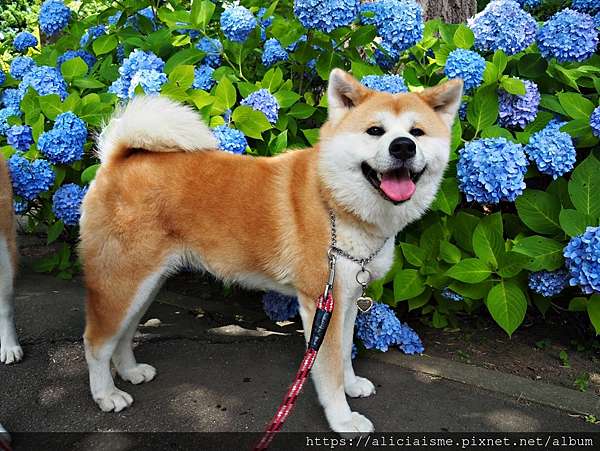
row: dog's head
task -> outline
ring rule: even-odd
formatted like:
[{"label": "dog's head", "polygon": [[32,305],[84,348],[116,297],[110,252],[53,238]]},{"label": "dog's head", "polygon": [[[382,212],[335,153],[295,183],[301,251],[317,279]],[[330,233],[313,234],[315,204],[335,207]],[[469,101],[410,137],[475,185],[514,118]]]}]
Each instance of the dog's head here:
[{"label": "dog's head", "polygon": [[448,162],[451,128],[462,97],[462,82],[456,79],[420,92],[395,94],[376,92],[366,88],[343,70],[334,69],[330,75],[328,91],[329,117],[321,132],[319,163],[319,174],[337,204],[369,223],[379,226],[385,233],[393,234],[422,215],[434,199]]}]

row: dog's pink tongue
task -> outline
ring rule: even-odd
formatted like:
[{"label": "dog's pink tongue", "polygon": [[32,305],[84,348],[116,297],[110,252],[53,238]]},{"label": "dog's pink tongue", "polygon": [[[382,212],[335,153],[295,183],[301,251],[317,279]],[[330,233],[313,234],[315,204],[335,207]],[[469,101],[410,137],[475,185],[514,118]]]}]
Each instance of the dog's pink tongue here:
[{"label": "dog's pink tongue", "polygon": [[414,193],[416,189],[414,182],[410,178],[408,171],[389,171],[391,172],[384,173],[381,181],[380,188],[388,197],[394,201],[404,201],[410,199]]}]

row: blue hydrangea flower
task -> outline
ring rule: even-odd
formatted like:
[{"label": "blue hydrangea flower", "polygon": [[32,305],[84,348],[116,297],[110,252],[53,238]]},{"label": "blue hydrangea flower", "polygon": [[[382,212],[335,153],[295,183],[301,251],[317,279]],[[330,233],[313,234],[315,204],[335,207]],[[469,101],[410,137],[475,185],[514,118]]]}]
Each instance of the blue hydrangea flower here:
[{"label": "blue hydrangea flower", "polygon": [[457,175],[460,190],[465,194],[468,201],[474,201],[484,204],[496,204],[502,201],[514,201],[525,189],[524,175],[527,170],[528,162],[522,146],[501,138],[487,138],[473,141],[466,144],[464,148],[459,151],[459,160],[457,166]]},{"label": "blue hydrangea flower", "polygon": [[468,103],[466,102],[462,102],[459,108],[459,112],[458,113],[460,120],[466,120],[467,114]]},{"label": "blue hydrangea flower", "polygon": [[27,152],[34,141],[31,127],[26,125],[15,125],[8,129],[6,136],[8,144],[18,151]]},{"label": "blue hydrangea flower", "polygon": [[353,342],[351,350],[351,359],[353,360],[357,357],[358,353],[358,349],[356,345]]},{"label": "blue hydrangea flower", "polygon": [[122,13],[121,11],[117,11],[116,13],[109,17],[107,21],[110,26],[116,26],[121,17]]},{"label": "blue hydrangea flower", "polygon": [[338,28],[349,25],[356,19],[359,10],[360,0],[294,0],[294,12],[296,16],[305,28],[310,29],[316,29],[328,33]]},{"label": "blue hydrangea flower", "polygon": [[524,8],[530,9],[534,9],[538,7],[542,4],[542,0],[517,0],[518,3]]},{"label": "blue hydrangea flower", "polygon": [[563,253],[570,278],[568,283],[572,286],[579,286],[584,293],[589,294],[600,292],[600,227],[587,227],[586,231],[582,234],[572,238],[564,249]]},{"label": "blue hydrangea flower", "polygon": [[421,40],[423,36],[424,27],[422,7],[415,0],[377,0],[371,4],[363,6],[362,13],[369,11],[375,15],[371,18],[363,18],[364,22],[375,25],[383,41],[398,51],[403,51],[413,46]]},{"label": "blue hydrangea flower", "polygon": [[555,121],[551,121],[544,129],[534,134],[530,139],[529,143],[524,149],[530,160],[535,162],[539,171],[544,174],[550,175],[555,179],[571,171],[576,161],[576,150],[571,137],[568,133],[559,130],[566,123]]},{"label": "blue hydrangea flower", "polygon": [[32,34],[28,32],[19,32],[16,36],[13,42],[13,46],[15,50],[22,53],[26,52],[28,48],[35,47],[38,45],[38,41],[36,37]]},{"label": "blue hydrangea flower", "polygon": [[213,76],[214,70],[211,66],[204,64],[196,67],[194,71],[195,75],[194,80],[192,87],[195,89],[200,89],[208,91],[212,88],[215,83]]},{"label": "blue hydrangea flower", "polygon": [[36,65],[34,61],[31,57],[25,56],[16,56],[12,61],[10,66],[9,71],[12,77],[20,81],[25,75],[27,73],[33,69]]},{"label": "blue hydrangea flower", "polygon": [[469,91],[479,86],[483,80],[483,76],[486,66],[484,58],[477,53],[466,49],[459,48],[452,51],[448,56],[444,71],[445,75],[450,79],[461,78],[464,83],[464,90]]},{"label": "blue hydrangea flower", "polygon": [[166,81],[166,76],[163,72],[164,66],[164,61],[151,52],[145,52],[136,48],[124,61],[119,69],[120,77],[109,87],[108,91],[115,94],[122,99],[132,98],[135,93],[135,89],[139,84],[147,94],[159,92],[161,87]]},{"label": "blue hydrangea flower", "polygon": [[132,77],[128,91],[128,97],[132,99],[135,95],[135,91],[138,86],[141,87],[146,95],[154,95],[159,93],[162,87],[167,81],[167,77],[165,73],[154,70],[148,70],[144,69],[136,72]]},{"label": "blue hydrangea flower", "polygon": [[390,70],[396,65],[400,58],[400,52],[394,47],[386,42],[382,41],[378,46],[375,51],[373,55],[376,64],[384,69]]},{"label": "blue hydrangea flower", "polygon": [[544,297],[552,297],[561,293],[568,284],[568,280],[569,278],[566,270],[560,270],[556,271],[542,271],[530,273],[528,280],[528,285],[532,292],[542,295]]},{"label": "blue hydrangea flower", "polygon": [[592,132],[595,136],[600,138],[600,106],[597,106],[593,111],[590,117],[590,126],[592,130]]},{"label": "blue hydrangea flower", "polygon": [[299,306],[297,298],[293,296],[287,296],[274,291],[269,291],[263,295],[262,302],[264,310],[269,318],[273,321],[284,321],[295,317],[299,311]]},{"label": "blue hydrangea flower", "polygon": [[265,42],[263,50],[262,58],[262,62],[264,66],[269,67],[279,62],[288,60],[288,54],[286,50],[282,47],[278,40],[274,38],[270,38]]},{"label": "blue hydrangea flower", "polygon": [[223,48],[221,43],[218,39],[214,39],[206,37],[204,37],[196,44],[196,48],[202,51],[206,54],[202,61],[203,63],[208,65],[216,69],[221,63],[221,53],[223,52]]},{"label": "blue hydrangea flower", "polygon": [[237,154],[244,154],[248,145],[245,135],[239,130],[231,128],[226,125],[221,125],[212,129],[213,133],[217,140],[219,149],[225,151]]},{"label": "blue hydrangea flower", "polygon": [[14,193],[19,196],[27,200],[33,200],[41,193],[49,190],[53,184],[55,179],[55,175],[50,165],[46,160],[38,159],[31,162],[18,153],[14,153],[8,160],[8,167],[11,177]]},{"label": "blue hydrangea flower", "polygon": [[536,118],[541,97],[537,84],[529,80],[523,80],[527,92],[523,95],[513,95],[501,89],[499,92],[499,123],[505,127],[519,127],[523,128]]},{"label": "blue hydrangea flower", "polygon": [[39,25],[42,32],[47,36],[54,36],[68,26],[71,16],[71,10],[66,6],[62,0],[46,0],[41,6],[39,14]]},{"label": "blue hydrangea flower", "polygon": [[399,345],[399,349],[408,355],[421,354],[424,352],[424,347],[420,338],[417,334],[411,327],[406,324],[402,324],[402,327],[400,336],[398,339]]},{"label": "blue hydrangea flower", "polygon": [[0,68],[0,85],[4,84],[6,80],[6,75]]},{"label": "blue hydrangea flower", "polygon": [[398,345],[402,350],[408,354],[424,352],[419,338],[413,330],[408,326],[400,322],[391,308],[386,304],[375,302],[371,310],[366,314],[358,314],[356,321],[356,335],[367,349],[377,349],[384,352],[391,346]]},{"label": "blue hydrangea flower", "polygon": [[88,44],[92,43],[99,37],[105,34],[107,34],[107,30],[105,25],[99,25],[97,26],[93,26],[88,28],[80,40],[80,47],[85,48]]},{"label": "blue hydrangea flower", "polygon": [[595,27],[598,29],[600,29],[600,12],[593,17]]},{"label": "blue hydrangea flower", "polygon": [[600,2],[597,0],[572,0],[571,5],[572,9],[590,14],[594,14],[600,11]]},{"label": "blue hydrangea flower", "polygon": [[67,61],[78,57],[82,59],[87,65],[89,71],[93,67],[97,60],[92,54],[84,50],[69,50],[64,53],[58,57],[57,62],[57,67],[60,71],[63,63]]},{"label": "blue hydrangea flower", "polygon": [[82,187],[73,183],[69,183],[60,187],[53,196],[52,210],[58,220],[62,220],[65,225],[73,226],[79,224],[80,214],[80,209],[82,201],[87,191],[87,187]]},{"label": "blue hydrangea flower", "polygon": [[124,60],[125,56],[125,49],[123,45],[124,44],[119,44],[116,49],[116,59],[121,65]]},{"label": "blue hydrangea flower", "polygon": [[56,68],[47,66],[36,66],[24,75],[23,79],[19,86],[19,90],[24,96],[30,86],[32,88],[37,92],[39,96],[43,96],[51,94],[58,94],[62,101],[68,96],[66,83],[60,72]]},{"label": "blue hydrangea flower", "polygon": [[[190,38],[196,40],[199,36],[200,38],[200,33],[198,30],[187,28],[176,29],[175,31],[180,34],[187,34]],[[188,24],[181,22],[177,22],[176,25],[179,26],[184,26]]]},{"label": "blue hydrangea flower", "polygon": [[555,58],[560,62],[584,61],[589,58],[594,54],[599,41],[598,34],[592,17],[587,14],[572,10],[567,8],[557,13],[541,26],[537,36],[537,43],[539,50],[543,57],[548,59]]},{"label": "blue hydrangea flower", "polygon": [[266,40],[266,30],[273,22],[275,16],[265,16],[268,8],[262,7],[257,12],[258,23],[260,28],[261,40]]},{"label": "blue hydrangea flower", "polygon": [[535,19],[521,8],[518,3],[512,0],[494,0],[488,4],[484,10],[468,20],[468,24],[475,36],[475,49],[482,51],[493,51],[501,49],[508,55],[513,55],[524,50],[534,42],[538,27]]},{"label": "blue hydrangea flower", "polygon": [[368,88],[373,90],[395,94],[398,93],[408,92],[408,89],[402,76],[398,75],[368,75],[361,78],[361,83]]},{"label": "blue hydrangea flower", "polygon": [[8,119],[13,116],[21,117],[21,113],[20,110],[12,108],[5,108],[0,110],[0,135],[6,135],[6,134],[11,126],[8,122]]},{"label": "blue hydrangea flower", "polygon": [[251,107],[257,111],[261,111],[266,117],[271,124],[277,122],[279,109],[279,105],[276,98],[266,89],[261,89],[250,94],[244,99],[241,102],[242,105],[246,105]]},{"label": "blue hydrangea flower", "polygon": [[445,287],[441,292],[441,296],[445,299],[449,301],[456,302],[460,302],[464,300],[464,297],[450,289],[451,288]]},{"label": "blue hydrangea flower", "polygon": [[20,110],[20,104],[22,100],[21,94],[19,90],[14,88],[5,89],[2,94],[2,102],[5,108],[10,108],[16,110]]},{"label": "blue hydrangea flower", "polygon": [[257,25],[257,20],[248,9],[242,6],[233,6],[225,9],[221,16],[220,23],[222,32],[230,41],[240,43],[246,41],[246,40]]},{"label": "blue hydrangea flower", "polygon": [[55,123],[52,129],[41,134],[38,140],[38,148],[50,161],[56,164],[71,164],[82,159],[84,152],[84,148],[87,138],[88,132],[84,121],[79,118],[72,112],[66,112],[57,116]]},{"label": "blue hydrangea flower", "polygon": [[291,52],[295,52],[299,45],[304,42],[307,42],[308,38],[307,35],[302,35],[301,37],[291,44],[285,48],[286,51]]},{"label": "blue hydrangea flower", "polygon": [[28,203],[23,201],[13,200],[13,209],[15,214],[20,215],[24,215],[27,211],[28,207]]}]

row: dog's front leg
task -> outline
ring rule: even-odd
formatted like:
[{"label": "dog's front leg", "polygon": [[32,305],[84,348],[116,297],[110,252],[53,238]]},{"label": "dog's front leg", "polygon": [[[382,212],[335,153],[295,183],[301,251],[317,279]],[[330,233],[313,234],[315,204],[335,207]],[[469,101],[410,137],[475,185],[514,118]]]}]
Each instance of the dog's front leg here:
[{"label": "dog's front leg", "polygon": [[[318,397],[324,409],[327,420],[332,430],[339,433],[368,433],[374,430],[373,425],[369,419],[356,412],[352,412],[346,398],[344,379],[344,326],[348,302],[342,296],[338,296],[329,327],[313,368],[312,374]],[[315,300],[299,294],[300,311],[307,341],[309,338],[316,306]]]}]

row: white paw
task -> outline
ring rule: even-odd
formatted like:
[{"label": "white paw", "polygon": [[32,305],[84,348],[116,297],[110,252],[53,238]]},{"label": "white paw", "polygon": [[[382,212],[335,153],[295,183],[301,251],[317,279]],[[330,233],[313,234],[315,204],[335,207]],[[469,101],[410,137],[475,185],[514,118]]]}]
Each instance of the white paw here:
[{"label": "white paw", "polygon": [[373,383],[369,380],[365,378],[356,376],[353,382],[345,385],[345,393],[349,396],[353,398],[362,397],[367,397],[372,395],[376,393],[376,389]]},{"label": "white paw", "polygon": [[21,347],[17,344],[12,346],[5,346],[3,344],[0,348],[0,362],[7,364],[10,364],[18,362],[22,359],[23,355],[23,351]]},{"label": "white paw", "polygon": [[94,399],[99,406],[102,411],[107,412],[113,411],[115,412],[119,412],[132,405],[134,399],[127,393],[118,389],[115,387],[113,390],[105,395],[101,396],[94,397]]},{"label": "white paw", "polygon": [[133,384],[139,384],[153,380],[157,373],[156,369],[152,366],[145,364],[138,364],[133,367],[126,370],[122,370],[118,371],[119,375],[123,380],[131,382]]},{"label": "white paw", "polygon": [[352,412],[350,418],[347,418],[341,421],[336,421],[329,423],[333,431],[345,436],[351,437],[370,433],[374,431],[374,427],[371,421],[364,416],[356,412]]}]

